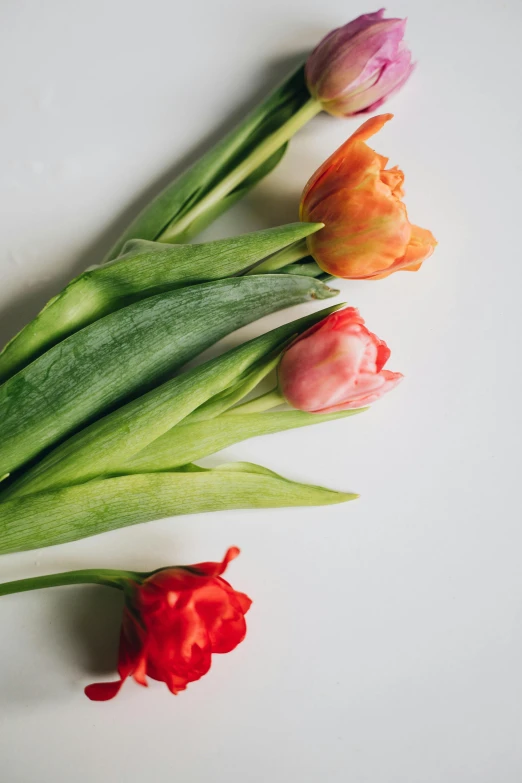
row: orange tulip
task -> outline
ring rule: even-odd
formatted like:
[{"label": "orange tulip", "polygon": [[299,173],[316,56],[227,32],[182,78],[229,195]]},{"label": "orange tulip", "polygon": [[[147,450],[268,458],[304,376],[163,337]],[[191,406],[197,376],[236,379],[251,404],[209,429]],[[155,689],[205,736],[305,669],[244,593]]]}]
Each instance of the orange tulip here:
[{"label": "orange tulip", "polygon": [[324,271],[341,278],[355,279],[384,277],[398,270],[416,271],[431,254],[437,243],[430,231],[411,224],[408,219],[406,208],[402,201],[404,174],[398,167],[385,169],[388,160],[371,149],[365,141],[379,131],[394,115],[384,114],[368,120],[317,170],[304,188],[300,206],[300,219],[309,222],[322,222],[326,227],[306,239],[309,251]]}]

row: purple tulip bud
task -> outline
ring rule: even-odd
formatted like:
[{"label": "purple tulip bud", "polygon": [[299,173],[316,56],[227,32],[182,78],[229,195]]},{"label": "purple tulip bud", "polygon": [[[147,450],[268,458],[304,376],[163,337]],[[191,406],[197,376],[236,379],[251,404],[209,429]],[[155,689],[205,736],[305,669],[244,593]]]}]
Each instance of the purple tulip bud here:
[{"label": "purple tulip bud", "polygon": [[403,39],[406,23],[405,19],[383,19],[384,8],[377,12],[363,15],[342,27],[333,30],[322,40],[308,58],[306,65],[306,80],[311,95],[322,104],[324,110],[333,115],[344,116],[373,111],[383,104],[387,98],[405,83],[413,69],[410,52],[404,44]]}]

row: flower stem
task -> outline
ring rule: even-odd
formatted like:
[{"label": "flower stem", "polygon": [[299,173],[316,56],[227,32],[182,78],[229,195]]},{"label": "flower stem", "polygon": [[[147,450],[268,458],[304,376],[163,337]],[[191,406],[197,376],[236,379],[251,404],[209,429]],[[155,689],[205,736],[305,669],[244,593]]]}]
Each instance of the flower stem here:
[{"label": "flower stem", "polygon": [[185,231],[194,221],[224,198],[243,182],[250,175],[276,152],[304,125],[323,109],[321,104],[311,97],[290,119],[258,145],[251,154],[234,169],[212,190],[179,219],[170,223],[162,233],[157,237],[157,241],[166,243],[175,242],[177,237]]},{"label": "flower stem", "polygon": [[285,399],[277,387],[270,391],[254,399],[228,410],[224,415],[231,415],[262,412],[285,403]]},{"label": "flower stem", "polygon": [[89,569],[39,576],[0,584],[0,596],[45,588],[81,584],[96,584],[124,589],[124,583],[130,580],[137,581],[141,578],[139,573],[106,569]]},{"label": "flower stem", "polygon": [[250,270],[247,275],[268,273],[278,270],[295,262],[309,255],[306,239],[303,239],[275,253]]}]

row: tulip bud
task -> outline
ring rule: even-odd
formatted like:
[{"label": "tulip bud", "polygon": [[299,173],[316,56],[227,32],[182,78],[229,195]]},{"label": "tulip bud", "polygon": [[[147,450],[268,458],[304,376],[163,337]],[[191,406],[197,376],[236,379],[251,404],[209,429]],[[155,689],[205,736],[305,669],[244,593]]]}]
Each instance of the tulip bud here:
[{"label": "tulip bud", "polygon": [[384,8],[377,12],[363,15],[345,25],[330,32],[318,45],[309,57],[306,64],[306,79],[308,88],[312,96],[321,103],[324,110],[333,115],[344,116],[373,111],[383,104],[385,100],[405,83],[413,69],[410,52],[403,43],[406,19],[383,19]]},{"label": "tulip bud", "polygon": [[300,410],[317,413],[328,413],[365,406],[377,400],[399,383],[403,375],[382,369],[391,355],[387,344],[368,330],[357,309],[349,307],[330,315],[299,338],[288,348],[281,361],[278,372],[279,386],[281,393],[289,404]]}]

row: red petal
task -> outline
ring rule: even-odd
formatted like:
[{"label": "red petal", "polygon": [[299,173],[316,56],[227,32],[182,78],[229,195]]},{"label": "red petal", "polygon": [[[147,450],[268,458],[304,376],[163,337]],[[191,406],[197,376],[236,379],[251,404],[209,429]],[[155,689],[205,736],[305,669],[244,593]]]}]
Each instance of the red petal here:
[{"label": "red petal", "polygon": [[244,614],[248,611],[252,604],[252,600],[245,594],[240,592],[234,591],[235,598],[237,599],[240,608],[243,614]]},{"label": "red petal", "polygon": [[147,659],[145,654],[143,654],[138,662],[134,671],[133,672],[133,677],[136,682],[142,686],[147,687],[147,682],[146,678],[147,670]]},{"label": "red petal", "polygon": [[243,615],[237,614],[235,618],[224,622],[221,626],[215,629],[212,634],[212,653],[223,654],[230,652],[234,649],[244,640],[247,631],[245,619]]},{"label": "red petal", "polygon": [[113,699],[119,692],[123,684],[124,680],[122,680],[115,682],[99,683],[91,684],[84,689],[85,694],[91,701],[105,701]]},{"label": "red petal", "polygon": [[378,373],[381,371],[388,360],[390,358],[391,352],[389,348],[385,342],[373,335],[377,343],[376,372]]},{"label": "red petal", "polygon": [[202,572],[207,576],[219,576],[225,571],[230,561],[236,558],[240,553],[240,549],[237,547],[230,547],[225,554],[223,559],[220,563],[212,562],[206,562],[193,565],[189,567]]},{"label": "red petal", "polygon": [[137,620],[130,610],[126,606],[124,613],[120,637],[120,643],[118,657],[118,672],[122,680],[131,675],[139,663],[142,653],[144,644],[145,632],[143,628],[138,624]]}]

